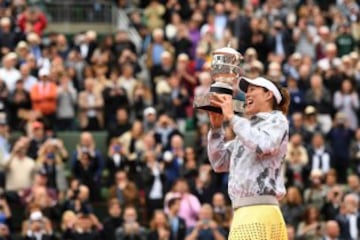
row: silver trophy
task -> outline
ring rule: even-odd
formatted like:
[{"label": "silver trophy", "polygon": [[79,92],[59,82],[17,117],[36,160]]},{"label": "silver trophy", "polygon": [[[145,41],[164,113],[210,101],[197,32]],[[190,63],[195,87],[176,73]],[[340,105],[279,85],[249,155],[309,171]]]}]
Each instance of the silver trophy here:
[{"label": "silver trophy", "polygon": [[[223,113],[222,112],[221,108],[213,106],[210,103],[211,96],[213,93],[224,94],[233,96],[233,87],[239,78],[241,73],[241,63],[243,58],[241,54],[234,49],[230,47],[225,47],[220,49],[216,50],[212,53],[211,72],[211,77],[215,82],[211,85],[209,93],[205,94],[206,95],[195,96],[194,101],[194,107],[196,108],[219,113]],[[244,102],[233,98],[233,108],[235,113],[243,113],[244,109]]]}]

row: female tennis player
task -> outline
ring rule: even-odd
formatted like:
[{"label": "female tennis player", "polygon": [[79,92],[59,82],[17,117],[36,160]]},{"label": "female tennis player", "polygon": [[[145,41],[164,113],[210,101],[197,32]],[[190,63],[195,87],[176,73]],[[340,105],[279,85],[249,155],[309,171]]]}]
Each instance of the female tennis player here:
[{"label": "female tennis player", "polygon": [[[213,168],[217,172],[229,172],[228,190],[234,212],[233,218],[229,235],[229,240],[253,240],[257,239],[278,240],[287,239],[285,223],[277,201],[285,195],[285,188],[281,170],[286,152],[288,140],[288,122],[286,116],[289,104],[289,95],[286,89],[273,82],[261,77],[253,79],[241,78],[239,85],[240,89],[246,93],[245,112],[246,118],[233,114],[232,97],[221,94],[214,94],[211,101],[214,106],[221,107],[223,114],[209,112],[211,128],[208,135],[208,156]],[[223,121],[229,121],[236,136],[234,140],[224,143]]]}]

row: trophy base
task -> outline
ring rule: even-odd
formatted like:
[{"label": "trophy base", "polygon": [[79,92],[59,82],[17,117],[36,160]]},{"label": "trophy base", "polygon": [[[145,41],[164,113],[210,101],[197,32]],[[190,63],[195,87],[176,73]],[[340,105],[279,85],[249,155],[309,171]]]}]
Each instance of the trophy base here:
[{"label": "trophy base", "polygon": [[196,107],[197,109],[201,109],[207,111],[214,112],[222,114],[222,110],[221,108],[209,105],[208,106],[204,106]]},{"label": "trophy base", "polygon": [[[194,108],[201,109],[207,111],[215,112],[218,113],[222,114],[222,109],[218,107],[213,106],[210,102],[210,98],[212,94],[211,92],[207,93],[207,94],[199,96],[195,96],[193,106],[194,104]],[[233,103],[233,107],[234,113],[241,114],[244,112],[244,101],[236,100],[238,99],[233,99],[232,101]]]}]

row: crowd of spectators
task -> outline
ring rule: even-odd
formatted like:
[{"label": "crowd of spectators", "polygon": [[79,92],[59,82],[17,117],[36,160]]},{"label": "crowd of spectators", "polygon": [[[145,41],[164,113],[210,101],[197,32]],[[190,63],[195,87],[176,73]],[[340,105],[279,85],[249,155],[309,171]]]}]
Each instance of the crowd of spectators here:
[{"label": "crowd of spectators", "polygon": [[[214,173],[208,161],[206,149],[209,126],[207,113],[192,107],[194,96],[208,92],[211,84],[210,65],[212,51],[229,44],[243,54],[243,75],[252,78],[263,76],[279,82],[290,90],[291,102],[288,118],[290,126],[288,153],[284,160],[282,173],[286,179],[287,195],[280,203],[287,226],[289,239],[342,239],[351,240],[360,239],[360,130],[359,126],[360,106],[360,12],[359,1],[351,0],[326,1],[322,0],[257,0],[241,1],[219,0],[115,1],[118,7],[128,12],[130,23],[128,27],[136,29],[141,38],[141,47],[134,44],[126,28],[101,37],[96,31],[90,30],[72,35],[45,31],[48,24],[45,13],[21,0],[0,0],[0,239],[12,239],[19,234],[24,239],[159,239],[163,240],[226,239],[231,222],[232,211],[227,194],[227,173]],[[79,132],[79,139],[74,151],[70,152],[58,134],[64,131]],[[93,136],[95,131],[107,131],[106,151],[100,151]],[[185,138],[189,131],[196,132],[193,145],[186,143]],[[98,216],[97,207],[106,204],[106,216]],[[235,137],[229,126],[225,127],[227,141]],[[14,212],[17,208],[24,208],[20,222]],[[244,93],[237,90],[237,97],[244,99]],[[22,133],[16,139],[14,133]]]}]

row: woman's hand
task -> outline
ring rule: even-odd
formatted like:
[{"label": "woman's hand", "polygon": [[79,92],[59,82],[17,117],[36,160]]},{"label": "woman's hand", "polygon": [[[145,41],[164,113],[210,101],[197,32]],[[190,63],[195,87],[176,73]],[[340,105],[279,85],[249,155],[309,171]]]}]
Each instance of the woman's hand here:
[{"label": "woman's hand", "polygon": [[222,94],[217,94],[215,93],[211,95],[211,99],[210,103],[214,106],[219,107],[222,109],[222,114],[224,118],[224,120],[230,121],[234,115],[232,99],[232,95]]}]

